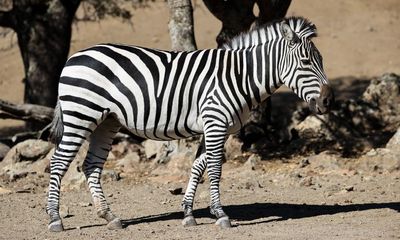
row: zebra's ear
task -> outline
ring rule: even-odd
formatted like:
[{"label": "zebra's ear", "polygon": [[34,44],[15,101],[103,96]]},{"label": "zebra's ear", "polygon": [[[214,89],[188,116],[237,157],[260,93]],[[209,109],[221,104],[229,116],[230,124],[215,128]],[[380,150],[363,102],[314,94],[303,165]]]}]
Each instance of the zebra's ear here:
[{"label": "zebra's ear", "polygon": [[284,20],[280,25],[280,29],[283,36],[286,40],[293,44],[298,42],[299,40],[298,36],[297,35]]}]

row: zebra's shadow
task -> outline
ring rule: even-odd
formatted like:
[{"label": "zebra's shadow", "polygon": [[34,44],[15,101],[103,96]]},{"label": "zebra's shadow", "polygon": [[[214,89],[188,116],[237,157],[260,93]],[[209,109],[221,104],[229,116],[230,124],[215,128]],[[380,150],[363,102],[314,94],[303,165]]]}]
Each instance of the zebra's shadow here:
[{"label": "zebra's shadow", "polygon": [[[232,205],[224,206],[225,212],[229,215],[231,219],[235,221],[240,225],[250,225],[278,221],[282,221],[290,219],[298,219],[326,215],[331,215],[341,213],[379,209],[391,209],[400,212],[400,202],[388,202],[386,203],[370,203],[341,205],[316,205],[298,204],[276,203],[256,203],[240,205]],[[159,214],[123,220],[124,227],[142,223],[147,223],[170,220],[179,220],[183,218],[183,212],[169,212],[171,213]],[[195,218],[204,218],[211,217],[211,215],[208,208],[194,210],[194,214]]]}]

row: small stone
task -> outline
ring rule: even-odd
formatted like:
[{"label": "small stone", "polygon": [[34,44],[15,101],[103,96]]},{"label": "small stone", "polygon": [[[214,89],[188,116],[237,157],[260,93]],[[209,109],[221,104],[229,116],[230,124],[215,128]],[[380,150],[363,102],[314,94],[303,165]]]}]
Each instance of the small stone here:
[{"label": "small stone", "polygon": [[69,212],[69,207],[67,206],[61,206],[59,212],[61,218],[67,218],[71,216]]},{"label": "small stone", "polygon": [[177,187],[179,188],[170,188],[169,191],[172,195],[178,195],[182,194],[183,188],[181,187]]},{"label": "small stone", "polygon": [[0,195],[3,194],[7,194],[11,193],[11,190],[4,188],[0,187]]},{"label": "small stone", "polygon": [[248,159],[245,163],[244,166],[249,169],[251,170],[255,170],[258,163],[259,162],[261,161],[261,157],[260,156],[256,154],[251,154],[253,155],[250,155]]},{"label": "small stone", "polygon": [[113,196],[112,192],[111,194],[108,194],[107,197],[113,197]]},{"label": "small stone", "polygon": [[120,174],[113,170],[103,170],[101,178],[104,181],[110,181],[108,180],[115,181],[119,181],[121,178]]},{"label": "small stone", "polygon": [[299,186],[307,186],[305,187],[312,186],[313,184],[313,178],[309,176],[310,177],[306,177],[301,180],[299,184],[301,185]]},{"label": "small stone", "polygon": [[250,182],[246,182],[245,185],[245,189],[253,189],[253,184]]},{"label": "small stone", "polygon": [[305,158],[301,160],[299,164],[299,167],[302,168],[303,168],[309,165],[310,163],[308,159],[306,158]]},{"label": "small stone", "polygon": [[348,192],[353,191],[354,191],[354,186],[346,186],[344,189]]},{"label": "small stone", "polygon": [[90,202],[81,202],[80,201],[79,206],[83,207],[87,207],[92,206],[92,203]]}]

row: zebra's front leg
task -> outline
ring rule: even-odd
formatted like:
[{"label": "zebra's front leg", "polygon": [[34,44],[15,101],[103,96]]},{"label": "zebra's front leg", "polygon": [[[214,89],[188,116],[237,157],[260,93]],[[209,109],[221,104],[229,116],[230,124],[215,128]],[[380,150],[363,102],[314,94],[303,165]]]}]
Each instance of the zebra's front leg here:
[{"label": "zebra's front leg", "polygon": [[107,228],[113,230],[122,228],[121,220],[112,213],[104,195],[100,180],[103,167],[109,153],[114,136],[118,131],[121,125],[112,118],[107,118],[94,132],[91,136],[89,149],[83,165],[83,170],[86,177],[96,211],[98,216],[108,221]]},{"label": "zebra's front leg", "polygon": [[[196,158],[193,164],[191,172],[191,176],[188,185],[182,202],[182,206],[184,213],[184,218],[182,222],[183,226],[187,227],[188,226],[193,226],[197,225],[197,223],[193,215],[193,204],[195,195],[198,185],[199,182],[207,166],[206,157],[205,153],[203,153],[198,157]],[[201,147],[202,146],[200,146],[199,151]]]},{"label": "zebra's front leg", "polygon": [[224,156],[223,150],[225,141],[226,131],[226,125],[222,122],[215,120],[205,121],[205,142],[206,152],[207,170],[208,176],[210,183],[210,199],[211,197],[210,211],[217,219],[215,224],[220,226],[222,228],[230,228],[231,224],[228,215],[223,211],[222,206],[220,199],[220,181],[222,170],[222,160]]}]

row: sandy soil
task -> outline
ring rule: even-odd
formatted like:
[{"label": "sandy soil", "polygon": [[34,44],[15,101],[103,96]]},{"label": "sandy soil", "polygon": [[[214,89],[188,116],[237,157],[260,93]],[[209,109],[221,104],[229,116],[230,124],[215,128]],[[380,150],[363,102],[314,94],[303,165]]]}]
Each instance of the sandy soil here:
[{"label": "sandy soil", "polygon": [[[254,172],[247,167],[230,162],[224,165],[224,176],[222,182],[222,200],[234,226],[232,229],[222,230],[216,227],[207,207],[209,199],[207,182],[200,185],[195,203],[195,213],[199,226],[187,228],[181,226],[182,215],[180,208],[181,195],[172,195],[167,189],[177,187],[184,187],[186,183],[179,181],[160,182],[151,177],[144,183],[137,183],[128,179],[123,179],[117,182],[105,182],[104,187],[113,211],[123,219],[125,229],[116,231],[106,230],[105,221],[97,217],[92,206],[88,206],[91,200],[88,190],[63,192],[61,209],[69,208],[69,216],[64,219],[65,231],[61,233],[50,233],[46,230],[47,216],[44,211],[45,189],[41,187],[47,184],[47,179],[29,181],[25,180],[5,186],[12,189],[12,193],[0,195],[0,228],[2,232],[0,239],[157,239],[400,239],[400,203],[398,202],[400,194],[400,174],[361,174],[343,169],[324,174],[300,173],[298,166],[295,161],[277,164],[265,163],[259,166]],[[308,183],[310,176],[312,181]]]},{"label": "sandy soil", "polygon": [[[201,226],[183,229],[181,222],[180,202],[183,195],[171,195],[167,189],[174,187],[185,187],[187,179],[157,178],[123,179],[117,182],[105,182],[104,187],[112,208],[124,221],[125,229],[118,231],[107,231],[104,221],[96,217],[94,208],[88,204],[91,200],[88,190],[63,192],[62,207],[68,207],[70,216],[63,220],[67,231],[56,234],[47,232],[47,217],[44,211],[46,190],[48,176],[31,176],[15,182],[0,181],[0,239],[189,239],[383,239],[400,239],[400,173],[356,173],[347,169],[324,172],[301,170],[303,175],[298,177],[300,158],[281,161],[262,162],[255,172],[233,161],[224,165],[222,185],[222,198],[226,211],[233,219],[234,229],[220,230],[213,225],[214,221],[206,208],[209,201],[207,184],[202,184],[197,194],[195,215]],[[400,5],[398,0],[353,0],[305,0],[293,2],[288,14],[306,16],[317,25],[320,35],[315,41],[324,58],[327,75],[333,80],[345,76],[360,78],[378,76],[385,72],[400,72],[400,27]],[[168,12],[165,3],[157,2],[146,8],[135,11],[131,26],[112,19],[96,23],[80,23],[74,26],[71,53],[88,46],[101,42],[120,42],[164,49],[168,49],[170,45],[167,28]],[[17,46],[9,48],[10,39],[0,39],[0,48],[8,48],[0,51],[0,98],[15,102],[21,102],[23,98],[23,69]],[[196,38],[199,48],[210,48],[215,46],[215,37],[221,26],[206,9],[201,1],[195,0],[195,22]],[[0,120],[0,127],[18,126],[20,122]],[[314,179],[308,184],[308,178]]]}]

